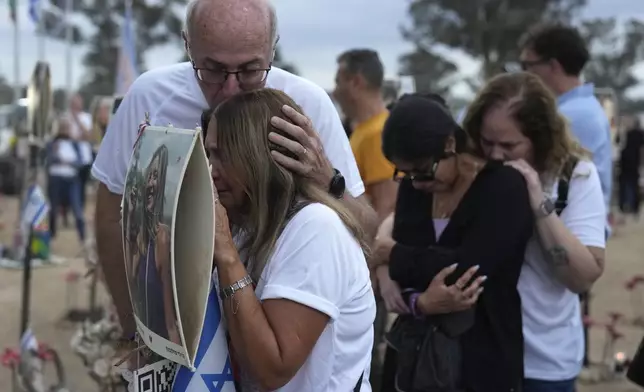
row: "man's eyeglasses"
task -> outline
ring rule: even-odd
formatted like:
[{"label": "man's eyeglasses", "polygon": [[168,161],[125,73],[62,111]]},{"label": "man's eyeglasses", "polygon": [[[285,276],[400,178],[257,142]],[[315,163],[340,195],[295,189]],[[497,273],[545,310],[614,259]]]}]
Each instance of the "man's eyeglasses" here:
[{"label": "man's eyeglasses", "polygon": [[193,63],[193,67],[199,80],[208,84],[224,84],[230,75],[234,75],[240,85],[250,87],[254,87],[264,82],[266,79],[271,68],[271,66],[263,69],[247,69],[235,71],[220,70],[205,68],[198,68]]}]

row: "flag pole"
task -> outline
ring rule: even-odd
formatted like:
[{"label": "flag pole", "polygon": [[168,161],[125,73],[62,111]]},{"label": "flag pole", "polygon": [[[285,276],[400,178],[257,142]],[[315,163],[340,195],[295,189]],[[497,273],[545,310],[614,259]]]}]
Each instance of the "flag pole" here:
[{"label": "flag pole", "polygon": [[73,27],[71,21],[71,17],[73,4],[73,0],[66,0],[65,5],[66,50],[66,97],[70,100],[72,92],[73,76]]},{"label": "flag pole", "polygon": [[40,0],[42,1],[38,1],[37,9],[38,15],[38,55],[39,61],[45,62],[46,58],[46,37],[44,11],[44,1]]},{"label": "flag pole", "polygon": [[20,46],[19,12],[20,2],[16,1],[14,7],[14,56],[14,104],[17,104],[18,100],[22,98],[22,89],[20,77],[20,66],[21,68],[20,59],[21,59]]}]

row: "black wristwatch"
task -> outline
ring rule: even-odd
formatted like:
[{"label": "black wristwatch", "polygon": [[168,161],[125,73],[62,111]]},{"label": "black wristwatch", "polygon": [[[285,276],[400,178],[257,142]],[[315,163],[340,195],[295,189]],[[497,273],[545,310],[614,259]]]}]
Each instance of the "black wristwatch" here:
[{"label": "black wristwatch", "polygon": [[345,180],[343,176],[338,169],[334,169],[334,175],[331,180],[329,187],[329,193],[338,199],[341,199],[344,195],[346,189],[346,185]]},{"label": "black wristwatch", "polygon": [[544,199],[537,210],[535,211],[535,215],[537,219],[544,218],[548,216],[554,212],[556,207],[553,201],[549,198],[544,198]]}]

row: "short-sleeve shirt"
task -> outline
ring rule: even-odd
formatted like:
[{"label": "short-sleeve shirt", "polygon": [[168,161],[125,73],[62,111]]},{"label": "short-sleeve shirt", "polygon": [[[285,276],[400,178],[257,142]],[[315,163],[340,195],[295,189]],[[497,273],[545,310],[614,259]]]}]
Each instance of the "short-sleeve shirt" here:
[{"label": "short-sleeve shirt", "polygon": [[[555,381],[568,380],[577,377],[581,369],[584,350],[584,339],[579,296],[566,288],[556,277],[537,238],[533,237],[528,244],[518,284],[518,289],[521,297],[524,341],[524,365],[526,378]],[[596,167],[591,161],[581,160],[575,168],[569,185],[568,202],[560,217],[566,227],[583,245],[601,248],[605,248],[605,221],[606,213],[601,184]],[[554,185],[551,196],[557,198],[557,188]]]},{"label": "short-sleeve shirt", "polygon": [[[139,126],[145,119],[147,111],[151,125],[164,126],[171,124],[176,128],[193,129],[198,125],[202,113],[208,105],[198,84],[191,64],[186,62],[154,69],[143,74],[133,83],[114,116],[111,119],[92,169],[92,174],[113,193],[123,194],[125,178]],[[273,66],[268,76],[266,86],[285,92],[299,105],[310,119],[321,140],[326,154],[332,165],[342,173],[345,178],[348,193],[356,197],[364,193],[364,186],[338,113],[328,94],[320,87],[309,81]]]},{"label": "short-sleeve shirt", "polygon": [[302,304],[327,315],[330,320],[306,361],[291,381],[281,388],[279,392],[343,392],[352,391],[360,377],[364,373],[361,391],[370,392],[369,370],[373,340],[373,323],[375,319],[376,307],[368,269],[362,249],[336,213],[327,206],[317,203],[306,206],[295,215],[287,225],[277,241],[275,250],[264,270],[256,292],[261,301],[272,299],[286,299]]},{"label": "short-sleeve shirt", "polygon": [[350,138],[351,147],[356,160],[363,183],[368,186],[382,181],[391,179],[394,172],[394,167],[392,163],[386,159],[382,151],[382,132],[386,121],[389,115],[389,111],[384,111],[361,123],[356,125]]},{"label": "short-sleeve shirt", "polygon": [[[93,158],[93,153],[91,143],[85,140],[81,140],[83,131],[73,119],[71,113],[67,114],[70,127],[70,136],[77,141],[80,154],[80,163],[84,166],[88,166],[92,164]],[[92,129],[92,116],[86,112],[80,112],[78,115],[78,119],[86,130],[85,132],[90,133]]]}]

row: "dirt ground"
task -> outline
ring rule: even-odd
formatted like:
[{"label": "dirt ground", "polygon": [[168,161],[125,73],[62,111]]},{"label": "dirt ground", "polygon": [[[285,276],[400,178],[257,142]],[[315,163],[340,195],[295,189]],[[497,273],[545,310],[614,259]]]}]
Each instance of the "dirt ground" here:
[{"label": "dirt ground", "polygon": [[[78,258],[80,247],[73,228],[62,230],[52,246],[52,253],[74,259],[60,266],[38,268],[33,271],[32,290],[31,325],[38,339],[54,347],[60,354],[66,370],[70,392],[88,392],[97,391],[96,385],[88,376],[80,360],[70,349],[70,339],[76,327],[68,325],[61,325],[60,321],[66,311],[67,286],[64,277],[70,271],[85,272],[84,264]],[[635,222],[621,227],[609,242],[607,256],[606,271],[594,288],[591,314],[598,320],[606,320],[608,312],[615,311],[624,313],[628,317],[632,317],[633,312],[623,283],[635,274],[644,274],[644,222]],[[0,319],[0,349],[17,346],[21,304],[21,294],[22,272],[0,268],[0,308],[2,312]],[[15,199],[0,198],[0,221],[6,226],[0,232],[0,242],[10,245],[13,232],[12,228],[18,204]],[[592,385],[580,385],[578,392],[637,392],[643,390],[620,378],[615,381]],[[617,343],[617,350],[632,356],[644,333],[644,329],[626,326],[619,328],[625,337]],[[600,359],[604,336],[604,331],[596,330],[591,332],[591,359]],[[0,369],[0,392],[11,392],[8,369]],[[86,307],[88,295],[86,285],[80,285],[76,296],[77,306]],[[89,205],[88,214],[88,227],[93,225]]]}]

